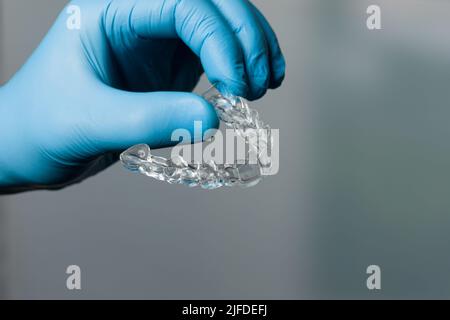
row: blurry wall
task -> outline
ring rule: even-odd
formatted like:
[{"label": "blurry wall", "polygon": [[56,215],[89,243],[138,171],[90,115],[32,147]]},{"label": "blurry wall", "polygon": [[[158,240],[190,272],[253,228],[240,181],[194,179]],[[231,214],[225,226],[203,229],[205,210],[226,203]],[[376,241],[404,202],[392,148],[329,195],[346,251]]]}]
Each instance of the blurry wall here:
[{"label": "blurry wall", "polygon": [[[311,77],[310,90],[313,97],[313,144],[315,164],[311,188],[314,194],[315,230],[314,250],[316,264],[314,268],[314,290],[319,297],[398,298],[450,298],[449,258],[450,240],[450,176],[449,172],[450,154],[449,143],[450,59],[450,2],[437,1],[374,1],[382,7],[383,30],[376,32],[369,31],[362,26],[361,16],[372,1],[320,1],[312,15],[316,17],[313,27],[315,35],[309,46],[312,58],[303,71]],[[382,291],[378,293],[370,292],[362,286],[365,267],[371,264],[380,265],[383,271]]]},{"label": "blurry wall", "polygon": [[[362,1],[290,0],[270,1],[254,1],[265,13],[278,33],[288,61],[288,75],[284,86],[255,103],[269,124],[281,130],[281,172],[253,189],[207,192],[166,185],[126,172],[118,165],[80,185],[58,192],[37,192],[1,198],[5,220],[2,226],[8,248],[7,261],[8,297],[17,298],[370,298],[449,298],[450,200],[449,193],[450,89],[450,2],[437,0]],[[6,79],[20,66],[45,33],[64,1],[2,0],[3,24],[3,75]],[[65,268],[70,264],[79,264],[83,271],[83,291],[76,293],[65,290]],[[367,31],[365,8],[374,3],[381,5],[383,30]],[[382,291],[372,292],[366,289],[366,267],[372,264],[380,265],[382,272]]]}]

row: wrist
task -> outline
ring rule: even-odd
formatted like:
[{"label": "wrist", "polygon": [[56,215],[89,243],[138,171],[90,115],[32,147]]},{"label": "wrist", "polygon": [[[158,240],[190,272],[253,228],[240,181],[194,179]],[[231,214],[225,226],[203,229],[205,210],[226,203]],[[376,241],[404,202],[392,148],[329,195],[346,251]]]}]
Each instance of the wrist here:
[{"label": "wrist", "polygon": [[19,181],[16,177],[15,171],[13,170],[14,156],[9,152],[12,152],[14,141],[16,135],[12,129],[16,129],[14,123],[15,121],[12,110],[14,107],[14,103],[11,99],[11,95],[9,94],[8,85],[0,86],[0,194],[15,192],[14,190],[21,188]]}]

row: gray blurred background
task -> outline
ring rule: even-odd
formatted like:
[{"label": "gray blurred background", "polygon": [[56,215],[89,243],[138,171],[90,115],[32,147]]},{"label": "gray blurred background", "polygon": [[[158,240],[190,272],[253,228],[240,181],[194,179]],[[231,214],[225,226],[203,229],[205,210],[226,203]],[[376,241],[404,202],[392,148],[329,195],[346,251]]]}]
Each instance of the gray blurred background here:
[{"label": "gray blurred background", "polygon": [[[450,298],[450,21],[450,1],[436,0],[365,1],[361,0],[283,0],[273,1],[255,0],[277,31],[288,61],[288,75],[283,87],[255,103],[267,121],[281,132],[281,173],[252,189],[208,192],[163,184],[127,172],[118,165],[78,186],[57,192],[36,192],[0,198],[0,294],[2,298],[63,299],[94,298],[203,299],[414,298]],[[61,0],[0,0],[0,80],[7,81],[38,44],[66,2]],[[70,263],[82,267],[82,292],[72,292],[65,288],[65,269]],[[382,272],[382,290],[376,292],[366,289],[366,267],[372,264],[380,265]],[[370,31],[366,28],[366,9],[372,3],[382,7],[382,30]],[[208,87],[204,80],[198,90]]]}]

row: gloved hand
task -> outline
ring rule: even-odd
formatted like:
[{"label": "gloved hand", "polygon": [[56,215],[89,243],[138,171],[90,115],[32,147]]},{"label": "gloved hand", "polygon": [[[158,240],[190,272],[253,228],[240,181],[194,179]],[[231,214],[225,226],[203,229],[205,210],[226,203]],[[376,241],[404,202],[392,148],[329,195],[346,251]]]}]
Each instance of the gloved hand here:
[{"label": "gloved hand", "polygon": [[98,172],[116,161],[119,152],[135,144],[147,143],[153,148],[169,146],[172,132],[179,127],[194,131],[194,121],[203,121],[203,130],[216,127],[218,122],[215,112],[204,99],[186,91],[192,91],[204,70],[211,83],[216,83],[219,88],[252,100],[262,97],[269,88],[277,88],[284,78],[285,63],[274,32],[260,12],[246,0],[77,0],[70,3],[80,9],[81,24],[79,29],[68,28],[67,20],[75,18],[64,10],[49,33],[29,60],[7,85],[0,89],[0,193],[43,188],[60,188],[79,181]]}]

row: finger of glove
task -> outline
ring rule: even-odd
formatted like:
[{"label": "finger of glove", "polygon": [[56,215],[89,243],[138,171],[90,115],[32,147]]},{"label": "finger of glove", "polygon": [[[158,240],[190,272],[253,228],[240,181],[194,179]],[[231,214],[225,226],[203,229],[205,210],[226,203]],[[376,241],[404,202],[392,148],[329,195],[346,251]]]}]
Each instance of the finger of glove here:
[{"label": "finger of glove", "polygon": [[104,15],[104,23],[106,34],[110,37],[123,37],[130,47],[134,41],[140,41],[153,38],[159,38],[178,37],[200,57],[205,72],[211,83],[217,84],[219,88],[240,96],[246,96],[249,88],[245,67],[244,57],[238,41],[230,26],[211,1],[207,0],[151,0],[133,1],[118,0],[111,1]]}]

